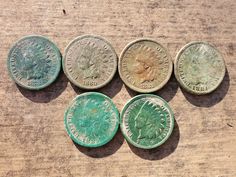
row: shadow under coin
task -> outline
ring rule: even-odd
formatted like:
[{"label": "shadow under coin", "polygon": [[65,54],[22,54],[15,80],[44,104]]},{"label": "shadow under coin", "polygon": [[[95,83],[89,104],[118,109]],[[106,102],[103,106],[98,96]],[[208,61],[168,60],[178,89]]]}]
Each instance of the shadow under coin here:
[{"label": "shadow under coin", "polygon": [[94,148],[89,148],[81,146],[74,142],[73,142],[77,149],[81,152],[88,156],[95,158],[101,158],[106,157],[115,153],[122,145],[124,141],[124,139],[120,130],[119,128],[116,134],[111,141],[104,145],[100,147]]},{"label": "shadow under coin", "polygon": [[168,102],[171,101],[176,94],[178,89],[178,84],[176,79],[174,75],[174,73],[172,73],[171,77],[165,86],[156,92],[154,93],[161,97]]},{"label": "shadow under coin", "polygon": [[185,90],[181,88],[182,92],[187,100],[192,104],[199,107],[210,107],[218,103],[224,98],[228,91],[230,86],[230,79],[229,74],[227,69],[226,68],[226,72],[223,80],[219,87],[214,91],[211,93],[204,95],[194,95],[185,91]]},{"label": "shadow under coin", "polygon": [[40,90],[28,90],[16,84],[18,89],[24,97],[25,97],[34,102],[41,103],[47,103],[56,98],[66,89],[68,83],[68,79],[67,78],[63,72],[62,70],[59,74],[58,78],[50,85],[47,87]]},{"label": "shadow under coin", "polygon": [[[127,86],[125,84],[125,88],[130,96],[131,96],[131,98],[139,94],[139,93],[131,89]],[[140,92],[140,94],[141,94],[141,93]]]},{"label": "shadow under coin", "polygon": [[165,143],[160,146],[153,149],[144,149],[138,148],[129,143],[128,144],[133,153],[134,153],[140,157],[144,159],[151,160],[160,160],[168,156],[175,151],[178,145],[180,137],[180,133],[178,124],[177,123],[175,119],[175,123],[173,131],[171,135],[167,140]]},{"label": "shadow under coin", "polygon": [[111,98],[112,98],[118,94],[122,88],[123,84],[123,83],[117,71],[116,73],[112,80],[105,86],[97,90],[97,91],[102,93],[110,97]]}]

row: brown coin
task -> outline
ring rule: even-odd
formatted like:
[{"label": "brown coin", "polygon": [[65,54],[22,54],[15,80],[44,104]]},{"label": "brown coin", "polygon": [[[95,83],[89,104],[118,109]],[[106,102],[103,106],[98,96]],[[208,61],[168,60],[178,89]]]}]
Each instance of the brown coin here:
[{"label": "brown coin", "polygon": [[163,87],[168,81],[172,73],[173,66],[171,58],[169,54],[165,48],[160,44],[150,39],[139,39],[134,41],[127,45],[121,54],[118,67],[119,73],[121,78],[126,85],[133,90],[143,93],[148,93],[156,91]]},{"label": "brown coin", "polygon": [[86,89],[97,89],[102,87],[111,81],[111,80],[115,74],[117,67],[117,56],[115,51],[109,42],[102,38],[97,36],[87,35],[83,35],[85,36],[80,36],[76,38],[67,46],[63,60],[63,69],[68,78],[72,83],[81,88]]}]

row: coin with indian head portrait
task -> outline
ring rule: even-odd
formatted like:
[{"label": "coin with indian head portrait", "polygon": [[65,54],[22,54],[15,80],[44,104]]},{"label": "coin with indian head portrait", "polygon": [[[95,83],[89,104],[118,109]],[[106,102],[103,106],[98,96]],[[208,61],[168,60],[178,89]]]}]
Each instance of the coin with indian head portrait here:
[{"label": "coin with indian head portrait", "polygon": [[150,39],[138,39],[128,44],[122,52],[119,58],[118,70],[121,78],[126,85],[131,89],[138,92],[144,93],[148,93],[156,91],[160,89],[167,83],[171,76],[173,67],[172,59],[167,51],[162,45],[155,41]]},{"label": "coin with indian head portrait", "polygon": [[83,35],[85,36],[80,36],[76,38],[66,47],[65,54],[63,58],[63,69],[66,75],[71,82],[75,85],[83,89],[96,89],[100,88],[104,86],[111,81],[114,76],[116,72],[117,66],[117,56],[115,51],[109,42],[102,38],[98,36],[88,35]]},{"label": "coin with indian head portrait", "polygon": [[212,45],[206,42],[202,42],[192,42],[184,46],[177,55],[176,59],[174,64],[175,68],[174,70],[176,78],[182,88],[189,92],[193,94],[200,95],[206,94],[211,92],[215,90],[220,84],[223,80],[226,70],[225,63],[223,58],[219,51]]},{"label": "coin with indian head portrait", "polygon": [[169,137],[173,131],[174,123],[174,115],[171,109],[166,101],[159,97],[155,95],[149,94],[143,94],[136,96],[129,101],[124,107],[121,113],[120,120],[121,131],[128,142],[137,147],[145,149],[151,149],[159,146],[165,142]]},{"label": "coin with indian head portrait", "polygon": [[38,90],[46,87],[55,81],[55,80],[59,74],[61,67],[61,55],[59,50],[54,43],[53,43],[48,39],[42,36],[36,35],[33,35],[24,37],[15,43],[8,54],[8,58],[7,62],[8,66],[8,70],[11,77],[18,85],[27,89],[34,90]]},{"label": "coin with indian head portrait", "polygon": [[88,92],[77,96],[69,105],[64,115],[64,121],[66,130],[71,139],[78,144],[82,146],[89,147],[98,147],[103,145],[109,142],[113,138],[117,131],[119,126],[119,113],[116,107],[110,98],[103,94],[96,92]]}]

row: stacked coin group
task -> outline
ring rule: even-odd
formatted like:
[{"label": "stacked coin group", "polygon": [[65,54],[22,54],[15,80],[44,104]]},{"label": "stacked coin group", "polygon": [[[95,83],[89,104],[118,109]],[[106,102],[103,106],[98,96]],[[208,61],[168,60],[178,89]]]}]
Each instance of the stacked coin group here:
[{"label": "stacked coin group", "polygon": [[[131,89],[140,93],[149,93],[154,92],[160,89],[167,83],[171,76],[173,68],[172,58],[166,49],[159,43],[151,39],[138,39],[128,44],[121,53],[119,60],[114,49],[110,43],[101,37],[90,35],[78,36],[66,48],[63,59],[61,59],[61,55],[58,48],[49,40],[42,36],[28,36],[21,39],[11,48],[8,57],[8,69],[11,77],[17,84],[27,89],[36,90],[44,88],[52,83],[57,77],[60,71],[62,62],[63,71],[71,82],[75,85],[83,89],[90,90],[101,88],[111,81],[115,74],[118,66],[119,75],[124,83]],[[76,97],[69,105],[64,116],[64,121],[66,130],[72,140],[80,145],[88,147],[96,147],[101,146],[107,143],[113,138],[117,131],[120,123],[121,130],[127,141],[137,147],[147,149],[154,148],[164,143],[171,134],[174,126],[174,114],[166,101],[156,95],[150,94],[141,94],[131,99],[124,107],[120,115],[115,105],[109,97],[97,92],[87,92]],[[177,55],[174,64],[174,70],[175,76],[181,87],[190,93],[199,95],[209,93],[213,91],[219,86],[223,79],[225,74],[225,64],[223,58],[218,50],[211,45],[205,42],[192,42],[183,47]]]}]

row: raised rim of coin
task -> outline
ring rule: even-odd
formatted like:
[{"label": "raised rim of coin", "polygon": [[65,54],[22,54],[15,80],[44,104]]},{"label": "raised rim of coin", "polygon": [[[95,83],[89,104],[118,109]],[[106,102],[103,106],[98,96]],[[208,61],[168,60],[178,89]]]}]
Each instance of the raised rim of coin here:
[{"label": "raised rim of coin", "polygon": [[[113,78],[114,77],[117,70],[118,61],[117,60],[117,54],[115,50],[109,41],[98,35],[88,34],[84,34],[86,35],[82,35],[78,36],[69,42],[70,43],[66,46],[62,60],[62,67],[65,74],[70,81],[76,86],[82,89],[89,90],[94,90],[99,89],[103,87],[109,83]],[[99,39],[103,41],[108,45],[109,45],[112,51],[115,55],[116,59],[115,64],[115,66],[112,73],[108,79],[103,83],[97,86],[91,87],[87,87],[83,85],[79,84],[72,78],[71,78],[66,69],[65,65],[65,61],[67,54],[68,51],[71,46],[77,41],[84,38],[89,38],[87,37],[95,38]]]},{"label": "raised rim of coin", "polygon": [[[144,149],[152,149],[157,147],[160,146],[166,142],[171,135],[173,131],[175,122],[174,115],[174,114],[168,103],[162,98],[156,95],[152,94],[140,94],[130,99],[125,105],[122,110],[120,114],[120,123],[121,131],[123,135],[128,142],[136,147]],[[172,122],[171,121],[171,126],[166,137],[163,140],[156,144],[152,146],[143,146],[133,141],[125,134],[123,124],[123,116],[125,112],[131,104],[137,100],[146,97],[153,97],[162,101],[170,112],[171,116],[171,118],[170,118]]]},{"label": "raised rim of coin", "polygon": [[[174,65],[174,73],[177,80],[181,87],[185,89],[184,90],[190,93],[197,95],[201,95],[208,94],[212,92],[217,89],[222,82],[224,78],[226,70],[226,67],[224,59],[222,55],[218,49],[215,46],[208,42],[204,41],[193,41],[191,42],[190,42],[185,45],[180,49],[175,58]],[[196,92],[190,89],[184,85],[179,77],[178,72],[177,66],[179,59],[179,58],[184,51],[185,49],[194,44],[203,44],[208,45],[214,49],[218,54],[221,58],[223,62],[224,66],[224,70],[223,75],[220,79],[217,85],[216,85],[207,91],[201,92]]]},{"label": "raised rim of coin", "polygon": [[[66,130],[67,133],[72,140],[76,143],[82,146],[87,147],[94,148],[102,146],[106,144],[112,140],[116,134],[118,130],[119,126],[119,112],[117,108],[111,99],[107,96],[101,93],[97,92],[87,92],[76,96],[69,104],[66,109],[64,115],[64,126]],[[87,144],[80,141],[74,137],[68,128],[67,121],[66,123],[67,118],[67,114],[72,105],[76,102],[76,100],[82,97],[85,97],[89,95],[95,95],[100,96],[108,100],[115,109],[116,111],[115,113],[117,117],[117,120],[114,131],[108,136],[110,136],[106,141],[100,142],[96,144]]]},{"label": "raised rim of coin", "polygon": [[[142,93],[151,93],[161,89],[162,88],[166,85],[170,78],[172,74],[173,70],[173,64],[171,56],[168,51],[163,45],[152,39],[148,38],[141,38],[134,40],[127,44],[123,50],[122,51],[119,57],[118,64],[118,71],[120,76],[122,80],[125,84],[127,86],[131,89],[137,92]],[[134,86],[128,82],[126,80],[123,76],[121,70],[121,60],[123,57],[125,53],[130,47],[131,46],[136,43],[142,41],[148,41],[153,42],[162,47],[165,51],[168,57],[170,62],[168,74],[165,80],[160,84],[154,88],[150,89],[142,89]]]},{"label": "raised rim of coin", "polygon": [[[40,35],[32,34],[33,35],[29,35],[22,37],[19,39],[12,45],[8,54],[7,60],[7,64],[8,72],[12,80],[17,83],[17,84],[23,88],[31,90],[39,90],[45,88],[51,84],[56,80],[59,75],[61,68],[61,63],[62,57],[60,51],[56,45],[48,38],[44,36]],[[39,87],[33,87],[22,84],[22,83],[15,79],[10,70],[10,59],[9,59],[12,52],[19,42],[23,41],[24,40],[32,37],[36,37],[41,38],[49,42],[55,50],[59,59],[58,66],[54,76],[45,84]]]}]

